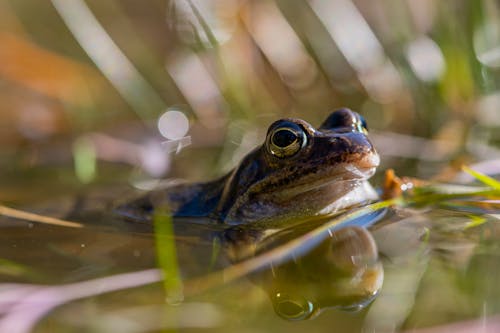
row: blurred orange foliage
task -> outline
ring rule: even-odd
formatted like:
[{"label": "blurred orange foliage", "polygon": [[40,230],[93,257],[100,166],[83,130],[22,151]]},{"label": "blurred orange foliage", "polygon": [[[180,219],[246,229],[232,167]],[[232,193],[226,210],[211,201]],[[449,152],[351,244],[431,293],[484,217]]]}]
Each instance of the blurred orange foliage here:
[{"label": "blurred orange foliage", "polygon": [[89,66],[77,62],[42,48],[21,36],[3,32],[0,36],[0,77],[15,82],[20,85],[48,97],[58,99],[65,102],[78,104],[85,103],[89,96],[89,88],[95,88],[99,83],[99,74]]}]

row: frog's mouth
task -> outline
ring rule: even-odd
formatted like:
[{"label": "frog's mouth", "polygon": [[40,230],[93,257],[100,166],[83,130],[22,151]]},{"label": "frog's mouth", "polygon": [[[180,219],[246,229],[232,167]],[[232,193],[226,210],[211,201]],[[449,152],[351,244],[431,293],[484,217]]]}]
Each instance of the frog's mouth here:
[{"label": "frog's mouth", "polygon": [[339,197],[351,191],[358,185],[370,178],[375,173],[376,169],[380,162],[379,156],[375,152],[353,162],[346,162],[337,164],[320,172],[306,174],[297,181],[292,183],[288,186],[284,187],[277,191],[276,195],[283,199],[291,198],[311,192],[325,190],[325,195],[333,197]]},{"label": "frog's mouth", "polygon": [[345,171],[339,170],[339,172],[344,178],[344,180],[365,180],[371,177],[375,173],[376,169],[379,165],[380,161],[378,154],[370,154],[364,158],[359,160],[354,163],[345,163],[338,166]]}]

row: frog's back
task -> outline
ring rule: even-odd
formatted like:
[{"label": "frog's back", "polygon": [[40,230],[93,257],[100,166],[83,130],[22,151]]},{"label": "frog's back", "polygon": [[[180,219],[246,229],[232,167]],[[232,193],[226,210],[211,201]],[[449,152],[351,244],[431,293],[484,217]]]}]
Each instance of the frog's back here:
[{"label": "frog's back", "polygon": [[214,211],[220,199],[225,182],[225,177],[213,181],[202,183],[187,183],[179,184],[160,189],[155,190],[118,206],[115,210],[116,213],[130,219],[140,221],[150,221],[155,211],[165,210],[178,217],[207,217]]}]

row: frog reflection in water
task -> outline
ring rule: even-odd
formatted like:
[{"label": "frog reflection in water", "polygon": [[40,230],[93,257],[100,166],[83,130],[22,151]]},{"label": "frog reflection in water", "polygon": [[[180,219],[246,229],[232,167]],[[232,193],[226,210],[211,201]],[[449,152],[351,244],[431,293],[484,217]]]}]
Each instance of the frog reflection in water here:
[{"label": "frog reflection in water", "polygon": [[118,213],[134,220],[150,220],[155,208],[166,206],[175,216],[196,217],[208,217],[227,224],[239,224],[273,219],[284,220],[292,220],[319,215],[327,215],[351,206],[376,199],[377,195],[367,180],[374,172],[379,163],[379,157],[373,146],[367,137],[367,125],[360,115],[348,109],[341,109],[334,112],[316,129],[305,121],[298,119],[282,119],[275,122],[270,126],[264,143],[249,153],[234,170],[221,178],[211,182],[190,184],[181,184],[165,189],[155,190],[138,199],[118,207]]},{"label": "frog reflection in water", "polygon": [[[334,308],[342,310],[359,310],[368,305],[375,297],[382,286],[383,278],[383,266],[379,260],[377,246],[371,234],[367,229],[356,226],[339,227],[330,233],[328,237],[306,253],[289,253],[293,260],[270,264],[269,269],[260,270],[250,275],[250,279],[264,289],[268,295],[277,314],[284,319],[292,321],[304,320],[314,317],[327,308]],[[242,261],[250,257],[262,254],[279,244],[284,243],[300,235],[305,231],[294,228],[281,231],[266,239],[258,240],[263,236],[263,232],[258,230],[238,227],[234,227],[227,230],[222,237],[221,242],[228,257],[234,262]]]}]

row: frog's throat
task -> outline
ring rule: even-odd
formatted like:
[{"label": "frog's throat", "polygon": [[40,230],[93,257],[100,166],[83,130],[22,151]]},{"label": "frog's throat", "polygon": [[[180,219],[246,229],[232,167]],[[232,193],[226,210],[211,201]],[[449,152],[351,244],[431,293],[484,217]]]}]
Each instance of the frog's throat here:
[{"label": "frog's throat", "polygon": [[238,224],[258,221],[263,220],[292,220],[299,218],[310,216],[319,216],[330,215],[346,208],[376,200],[378,199],[378,195],[367,180],[347,180],[339,184],[331,181],[330,186],[325,186],[318,189],[311,189],[310,192],[298,194],[295,198],[279,198],[274,194],[271,195],[267,194],[251,202],[248,201],[248,196],[243,196],[236,204],[231,207],[223,219],[226,224]]},{"label": "frog's throat", "polygon": [[336,170],[332,175],[326,175],[322,177],[314,176],[306,177],[299,183],[297,183],[292,186],[274,191],[273,195],[277,199],[284,200],[296,197],[300,195],[304,195],[308,192],[322,190],[320,189],[330,187],[334,184],[337,189],[345,188],[345,191],[340,191],[334,196],[338,196],[348,192],[362,182],[367,180],[376,172],[376,167],[362,168],[349,164],[340,166]]},{"label": "frog's throat", "polygon": [[379,199],[378,195],[369,182],[365,180],[361,182],[352,188],[352,190],[347,193],[339,199],[332,202],[319,211],[318,211],[317,215],[326,215],[331,214],[340,210],[346,208],[356,205],[363,202],[373,201]]}]

